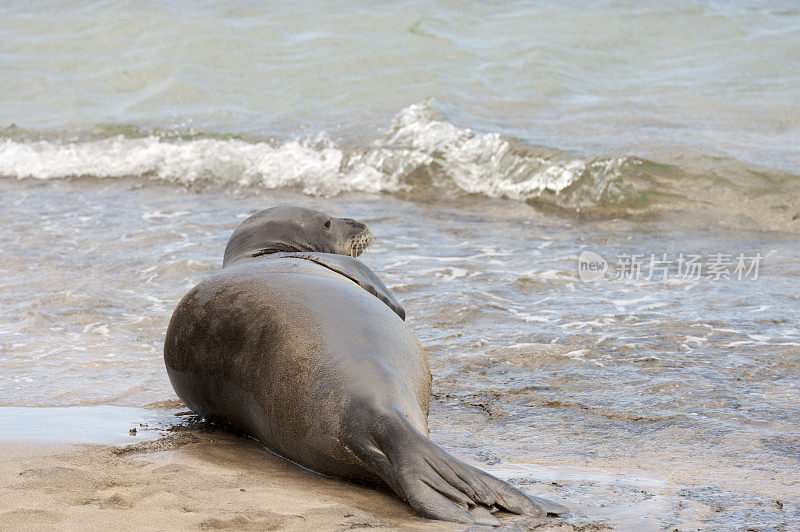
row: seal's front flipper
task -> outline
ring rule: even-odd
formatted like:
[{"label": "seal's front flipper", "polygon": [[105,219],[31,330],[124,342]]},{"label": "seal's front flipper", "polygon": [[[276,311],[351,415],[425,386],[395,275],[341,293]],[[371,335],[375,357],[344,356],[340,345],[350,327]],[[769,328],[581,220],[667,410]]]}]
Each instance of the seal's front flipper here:
[{"label": "seal's front flipper", "polygon": [[350,279],[368,292],[382,301],[404,321],[406,314],[404,309],[376,274],[360,261],[355,258],[344,255],[314,252],[292,252],[290,253],[274,253],[273,257],[283,257],[287,256],[301,258],[317,263]]},{"label": "seal's front flipper", "polygon": [[527,495],[511,485],[476,468],[457,460],[412,427],[403,415],[399,412],[382,417],[372,436],[379,452],[373,452],[371,456],[361,458],[374,467],[382,479],[422,517],[468,524],[500,524],[487,510],[499,508],[518,514],[537,516],[568,513],[568,509],[556,503]]}]

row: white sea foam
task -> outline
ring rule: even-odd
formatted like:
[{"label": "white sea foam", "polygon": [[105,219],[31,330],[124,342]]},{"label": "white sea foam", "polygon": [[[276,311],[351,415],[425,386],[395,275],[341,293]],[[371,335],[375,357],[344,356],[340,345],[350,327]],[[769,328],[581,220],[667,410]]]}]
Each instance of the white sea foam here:
[{"label": "white sea foam", "polygon": [[46,180],[70,177],[114,178],[133,177],[185,184],[215,184],[223,186],[255,186],[271,189],[288,188],[301,190],[306,194],[327,196],[353,191],[373,193],[407,191],[420,186],[415,176],[425,175],[428,183],[455,191],[520,200],[536,199],[546,194],[560,196],[566,206],[592,205],[607,196],[625,166],[635,162],[626,158],[609,158],[597,160],[543,156],[530,147],[521,145],[496,133],[480,134],[436,118],[428,102],[410,106],[399,113],[387,134],[360,149],[350,149],[336,144],[323,134],[302,139],[256,141],[252,142],[236,139],[200,138],[189,140],[154,134],[142,137],[117,136],[98,140],[62,142],[48,140],[26,141],[10,138],[0,142],[0,176]]}]

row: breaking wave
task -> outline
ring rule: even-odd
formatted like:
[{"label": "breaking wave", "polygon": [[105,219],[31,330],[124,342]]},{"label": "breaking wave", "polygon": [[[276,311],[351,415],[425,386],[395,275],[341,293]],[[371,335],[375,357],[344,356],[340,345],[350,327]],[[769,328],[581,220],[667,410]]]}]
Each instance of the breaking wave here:
[{"label": "breaking wave", "polygon": [[631,156],[580,158],[551,149],[535,147],[495,133],[480,133],[455,125],[437,116],[428,101],[405,108],[394,118],[387,133],[361,147],[345,147],[334,142],[324,134],[302,139],[256,139],[177,131],[141,131],[128,127],[103,130],[100,135],[67,140],[37,137],[6,130],[0,138],[0,176],[23,179],[96,178],[136,178],[171,182],[188,186],[254,187],[298,190],[310,195],[331,196],[347,192],[392,193],[414,198],[457,197],[470,194],[524,201],[535,206],[582,214],[618,215],[644,213],[668,195],[689,198],[693,193],[674,186],[687,178],[684,171]]},{"label": "breaking wave", "polygon": [[16,178],[53,179],[72,177],[114,178],[138,177],[191,185],[211,184],[298,189],[309,195],[334,195],[345,192],[397,193],[432,187],[449,191],[525,201],[554,197],[562,207],[577,208],[629,199],[620,179],[626,169],[641,162],[624,156],[588,159],[566,157],[555,152],[523,145],[496,133],[479,134],[437,118],[427,102],[407,107],[396,116],[388,133],[365,147],[356,149],[339,146],[323,134],[310,138],[287,140],[250,140],[169,133],[129,134],[91,140],[22,140],[8,136],[0,142],[0,176]]}]

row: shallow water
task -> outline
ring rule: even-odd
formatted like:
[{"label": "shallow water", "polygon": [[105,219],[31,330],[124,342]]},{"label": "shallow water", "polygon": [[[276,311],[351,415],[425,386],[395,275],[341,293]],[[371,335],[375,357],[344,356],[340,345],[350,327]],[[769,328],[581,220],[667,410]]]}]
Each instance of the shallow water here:
[{"label": "shallow water", "polygon": [[176,423],[176,410],[155,410],[140,408],[105,405],[96,406],[28,407],[0,406],[0,434],[4,442],[46,442],[118,445],[129,444],[160,437],[164,429]]},{"label": "shallow water", "polygon": [[[800,177],[800,68],[800,11],[775,2],[515,2],[504,6],[467,2],[406,2],[382,6],[309,2],[291,7],[247,2],[88,2],[0,5],[0,129],[0,416],[0,439],[46,437],[51,408],[64,408],[62,435],[114,443],[141,414],[169,425],[175,403],[161,355],[165,328],[176,302],[194,284],[219,268],[225,243],[235,225],[252,211],[278,204],[301,204],[367,222],[377,239],[362,259],[382,278],[406,308],[409,322],[428,352],[434,377],[431,436],[457,455],[573,508],[567,524],[644,528],[799,528],[800,385]],[[686,275],[692,255],[703,269],[699,276]],[[71,431],[84,411],[84,436]]]},{"label": "shallow water", "polygon": [[[362,260],[377,272],[408,310],[408,321],[429,353],[435,383],[431,420],[432,436],[452,451],[544,493],[570,502],[577,512],[574,520],[631,526],[714,525],[798,522],[792,494],[797,491],[800,331],[798,327],[798,242],[796,236],[679,230],[654,223],[615,221],[581,222],[544,215],[519,202],[479,198],[421,203],[378,195],[348,194],[324,200],[290,192],[218,189],[195,192],[133,180],[2,181],[2,306],[0,404],[33,406],[110,405],[144,407],[175,399],[160,356],[164,333],[174,305],[191,286],[218,268],[231,229],[252,210],[278,203],[306,205],[365,221],[377,238]],[[652,280],[612,279],[624,254],[682,254],[762,256],[757,278],[709,279],[681,280],[675,264]],[[589,249],[610,260],[606,277],[585,283],[579,276],[578,256]]]}]

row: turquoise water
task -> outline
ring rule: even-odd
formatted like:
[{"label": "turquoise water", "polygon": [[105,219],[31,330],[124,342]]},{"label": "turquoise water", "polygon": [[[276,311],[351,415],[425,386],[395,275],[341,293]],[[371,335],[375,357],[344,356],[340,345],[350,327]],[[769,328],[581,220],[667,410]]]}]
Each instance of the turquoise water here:
[{"label": "turquoise water", "polygon": [[71,176],[136,177],[180,182],[298,189],[311,195],[332,195],[349,191],[425,194],[428,183],[441,192],[511,198],[588,216],[647,216],[654,212],[711,209],[728,218],[749,217],[748,228],[800,231],[800,150],[800,12],[776,2],[593,2],[537,3],[404,2],[388,5],[305,3],[300,6],[246,2],[130,2],[5,4],[0,19],[0,90],[5,96],[0,113],[0,176],[51,179]]},{"label": "turquoise water", "polygon": [[523,139],[526,143],[577,152],[583,156],[634,155],[671,163],[710,156],[728,158],[748,165],[797,173],[800,124],[800,11],[783,2],[756,1],[598,2],[514,2],[506,5],[476,2],[401,2],[389,4],[307,2],[299,5],[250,2],[132,2],[43,2],[3,5],[0,20],[0,90],[5,95],[0,125],[58,133],[59,137],[103,123],[288,138],[324,132],[347,146],[376,137],[404,107],[432,99],[436,110],[456,126]]}]

